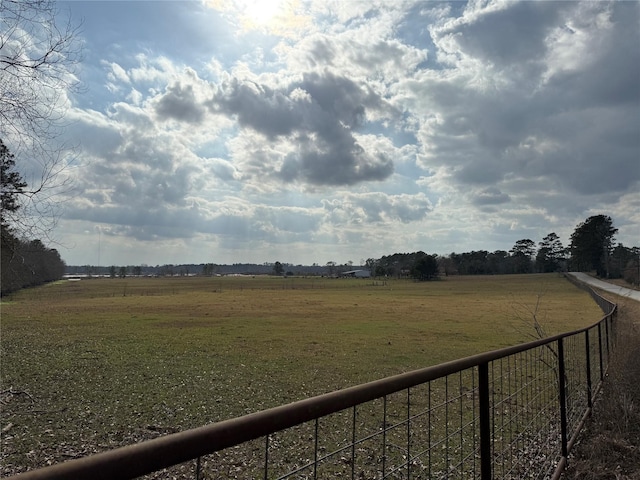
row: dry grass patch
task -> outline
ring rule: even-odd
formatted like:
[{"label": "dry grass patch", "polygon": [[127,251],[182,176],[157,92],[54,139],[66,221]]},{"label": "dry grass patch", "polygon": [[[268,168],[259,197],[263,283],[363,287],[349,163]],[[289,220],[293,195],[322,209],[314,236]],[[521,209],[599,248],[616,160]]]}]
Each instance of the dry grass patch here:
[{"label": "dry grass patch", "polygon": [[617,296],[613,301],[617,302],[619,307],[618,320],[619,335],[615,354],[602,390],[601,396],[595,406],[592,418],[586,431],[581,434],[581,439],[575,450],[574,458],[570,460],[566,478],[586,480],[640,480],[640,302]]}]

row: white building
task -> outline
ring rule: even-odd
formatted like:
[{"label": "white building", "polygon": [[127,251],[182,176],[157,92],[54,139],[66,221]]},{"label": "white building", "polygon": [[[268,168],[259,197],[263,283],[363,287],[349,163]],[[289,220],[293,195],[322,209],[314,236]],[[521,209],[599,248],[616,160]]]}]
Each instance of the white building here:
[{"label": "white building", "polygon": [[342,271],[341,276],[345,277],[366,278],[370,278],[372,273],[368,270],[360,269],[358,270],[354,270],[343,272]]}]

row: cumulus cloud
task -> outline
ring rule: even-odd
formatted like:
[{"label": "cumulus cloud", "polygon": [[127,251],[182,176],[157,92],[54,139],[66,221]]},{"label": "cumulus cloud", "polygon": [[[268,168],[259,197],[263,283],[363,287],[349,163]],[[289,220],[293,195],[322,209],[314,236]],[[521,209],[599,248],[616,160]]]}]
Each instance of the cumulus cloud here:
[{"label": "cumulus cloud", "polygon": [[[382,111],[386,106],[384,100],[371,89],[345,77],[326,71],[321,73],[313,72],[304,74],[301,80],[291,82],[283,87],[276,88],[250,81],[233,78],[221,86],[211,102],[212,111],[218,114],[234,115],[240,125],[263,135],[271,142],[283,137],[294,147],[277,158],[263,150],[255,149],[251,155],[262,158],[266,164],[264,170],[274,172],[277,177],[286,182],[297,181],[314,185],[350,185],[367,181],[381,181],[393,174],[393,161],[382,152],[366,151],[353,134],[365,124],[368,112]],[[279,168],[273,169],[274,164],[280,164]]]},{"label": "cumulus cloud", "polygon": [[469,4],[464,16],[451,22],[437,33],[451,37],[459,45],[460,52],[488,63],[500,69],[512,66],[518,66],[540,61],[544,58],[547,46],[546,39],[550,31],[562,20],[563,12],[569,5],[546,2],[514,2],[513,4],[503,3],[493,3],[486,6],[479,4]]},{"label": "cumulus cloud", "polygon": [[204,117],[205,109],[196,99],[192,85],[184,85],[177,82],[172,85],[168,86],[166,93],[157,100],[156,107],[156,112],[160,119],[172,118],[176,120],[184,121],[192,123],[199,123]]},{"label": "cumulus cloud", "polygon": [[302,115],[296,108],[297,100],[292,98],[285,92],[276,90],[265,85],[261,85],[251,81],[243,81],[236,78],[232,78],[222,84],[211,102],[211,108],[215,113],[234,116],[241,125],[254,129],[270,139],[291,134],[294,128],[302,122]]},{"label": "cumulus cloud", "polygon": [[432,205],[429,199],[422,193],[414,195],[389,195],[381,192],[361,193],[361,194],[345,192],[339,199],[327,200],[323,201],[324,208],[331,217],[333,222],[340,224],[376,224],[388,221],[392,222],[409,223],[423,219],[432,209]]},{"label": "cumulus cloud", "polygon": [[477,205],[483,206],[486,205],[495,205],[502,204],[506,203],[510,201],[510,196],[502,192],[497,188],[493,187],[489,187],[482,190],[472,195],[472,201]]}]

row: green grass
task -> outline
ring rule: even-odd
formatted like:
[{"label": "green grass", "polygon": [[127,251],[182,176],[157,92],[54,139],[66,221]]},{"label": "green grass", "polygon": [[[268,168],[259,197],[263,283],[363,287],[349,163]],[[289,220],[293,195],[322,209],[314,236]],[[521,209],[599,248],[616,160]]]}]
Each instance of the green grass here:
[{"label": "green grass", "polygon": [[436,282],[350,280],[258,277],[101,279],[61,282],[16,294],[1,305],[2,410],[0,428],[11,426],[2,436],[2,475],[130,443],[162,433],[183,430],[390,375],[529,340],[533,330],[530,316],[540,298],[537,315],[549,335],[592,324],[602,315],[588,295],[557,275],[529,275],[525,276],[452,277]]}]

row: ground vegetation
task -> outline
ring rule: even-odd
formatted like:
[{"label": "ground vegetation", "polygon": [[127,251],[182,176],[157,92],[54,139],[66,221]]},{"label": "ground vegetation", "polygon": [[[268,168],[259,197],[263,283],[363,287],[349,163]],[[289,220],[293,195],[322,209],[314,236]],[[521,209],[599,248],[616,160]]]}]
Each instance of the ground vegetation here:
[{"label": "ground vegetation", "polygon": [[618,332],[616,353],[611,364],[599,398],[594,407],[593,414],[572,455],[565,478],[572,480],[640,480],[640,341],[640,303],[627,298],[609,295],[618,305]]},{"label": "ground vegetation", "polygon": [[455,276],[434,283],[390,279],[383,284],[373,279],[241,277],[107,278],[58,282],[22,291],[3,299],[0,354],[3,367],[0,424],[2,430],[1,476],[179,431],[410,370],[522,342],[528,338],[522,331],[521,319],[514,316],[510,304],[536,304],[539,290],[548,292],[537,310],[549,335],[593,323],[602,314],[588,295],[562,278],[553,274],[473,277]]}]

